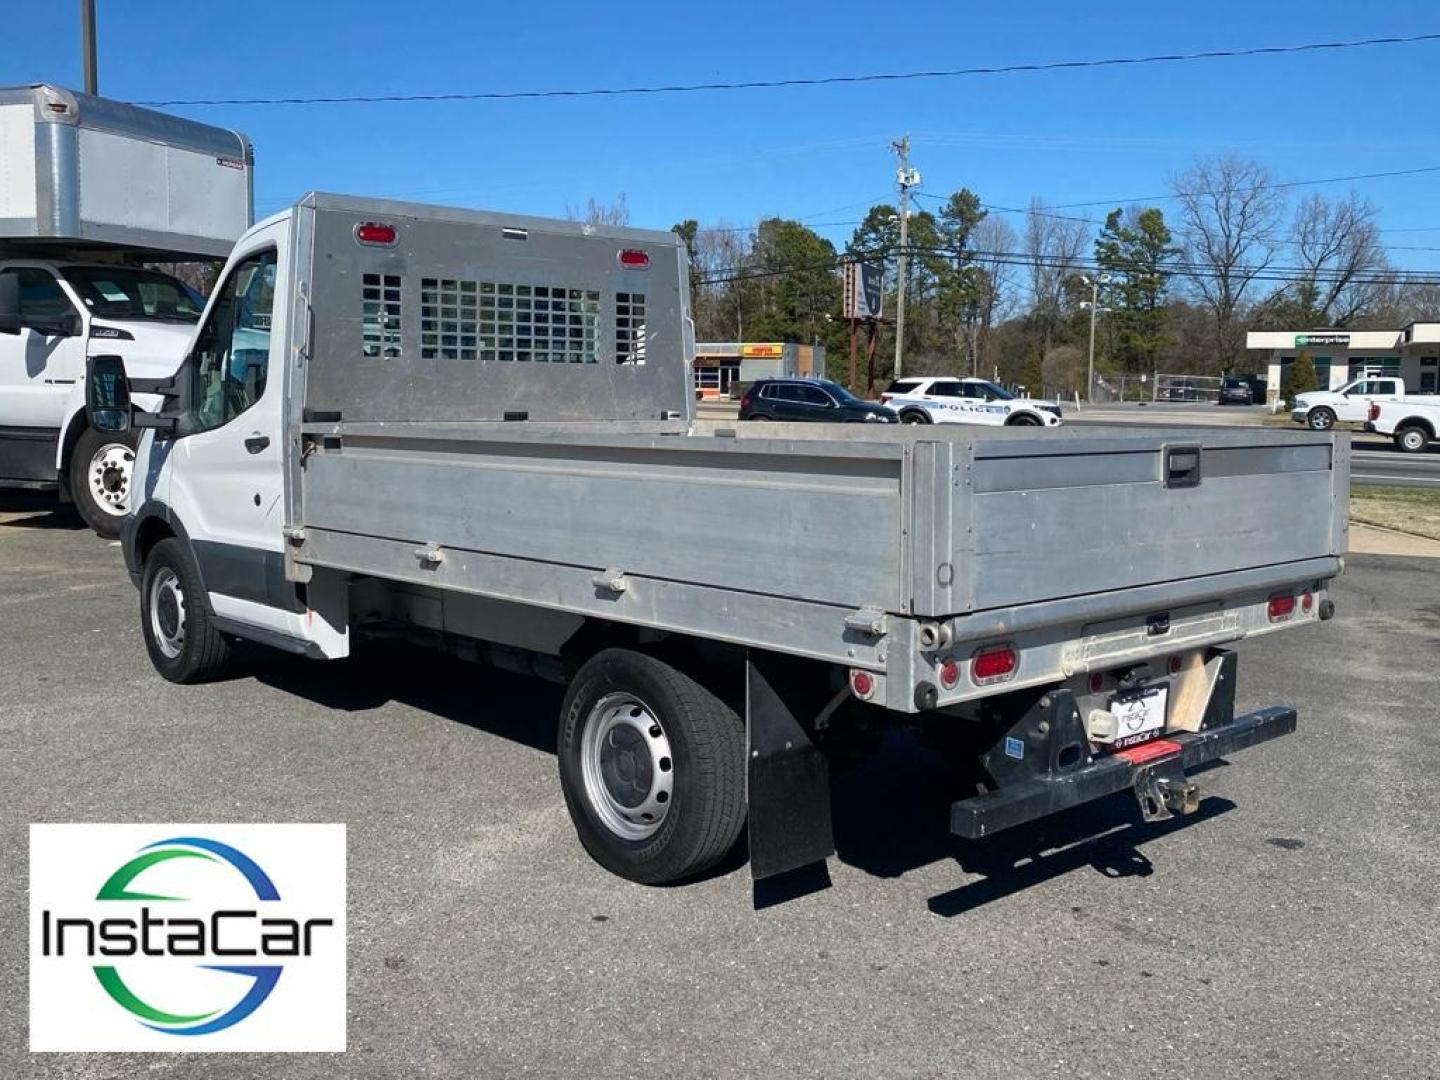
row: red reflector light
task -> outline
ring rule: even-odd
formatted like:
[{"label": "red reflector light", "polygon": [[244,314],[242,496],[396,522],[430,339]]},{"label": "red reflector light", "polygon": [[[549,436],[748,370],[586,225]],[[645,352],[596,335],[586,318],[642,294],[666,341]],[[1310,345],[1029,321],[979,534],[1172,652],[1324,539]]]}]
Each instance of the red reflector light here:
[{"label": "red reflector light", "polygon": [[1304,612],[1311,612],[1313,605],[1313,595],[1309,592],[1305,592],[1302,596],[1301,605]]},{"label": "red reflector light", "polygon": [[621,266],[631,269],[647,269],[650,265],[650,257],[648,253],[639,249],[623,249],[619,252],[618,259]]},{"label": "red reflector light", "polygon": [[983,650],[976,653],[972,660],[972,677],[977,684],[991,683],[1005,680],[1013,676],[1018,666],[1018,655],[1011,646],[1003,646]]},{"label": "red reflector light", "polygon": [[952,689],[958,684],[960,677],[960,665],[953,659],[947,659],[939,666],[939,680],[942,686],[947,689]]},{"label": "red reflector light", "polygon": [[850,674],[850,680],[852,691],[858,698],[867,699],[873,695],[875,687],[874,677],[870,673],[860,670],[852,670]]},{"label": "red reflector light", "polygon": [[359,243],[376,246],[391,246],[397,242],[398,235],[395,227],[389,225],[374,223],[360,223],[355,228],[355,238]]},{"label": "red reflector light", "polygon": [[1286,620],[1293,615],[1296,603],[1294,594],[1277,594],[1271,597],[1268,602],[1268,616],[1271,622]]},{"label": "red reflector light", "polygon": [[1091,693],[1098,693],[1102,689],[1104,680],[1103,675],[1099,673],[1092,673],[1089,678],[1089,689]]},{"label": "red reflector light", "polygon": [[1182,665],[1182,658],[1178,656],[1173,656],[1169,658],[1168,667],[1170,674],[1174,675],[1180,672]]}]

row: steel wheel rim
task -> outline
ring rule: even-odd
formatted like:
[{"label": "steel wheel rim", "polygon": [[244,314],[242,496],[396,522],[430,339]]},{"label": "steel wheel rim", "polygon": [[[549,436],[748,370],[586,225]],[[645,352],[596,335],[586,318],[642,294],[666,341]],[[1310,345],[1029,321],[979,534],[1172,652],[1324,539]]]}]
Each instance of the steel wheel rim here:
[{"label": "steel wheel rim", "polygon": [[1424,444],[1425,440],[1421,432],[1409,431],[1402,435],[1402,445],[1409,449],[1414,450],[1421,448]]},{"label": "steel wheel rim", "polygon": [[668,737],[652,710],[632,694],[616,693],[607,695],[594,705],[585,719],[581,742],[581,767],[587,800],[605,828],[622,839],[636,841],[650,837],[664,824],[672,804],[674,777],[673,757]]},{"label": "steel wheel rim", "polygon": [[149,590],[149,613],[152,636],[162,653],[169,659],[178,658],[185,647],[185,604],[183,592],[177,575],[170,567],[161,567],[152,578]]},{"label": "steel wheel rim", "polygon": [[87,472],[87,482],[93,503],[110,516],[124,516],[128,511],[128,498],[134,462],[134,451],[122,443],[109,443],[101,446],[92,457]]}]

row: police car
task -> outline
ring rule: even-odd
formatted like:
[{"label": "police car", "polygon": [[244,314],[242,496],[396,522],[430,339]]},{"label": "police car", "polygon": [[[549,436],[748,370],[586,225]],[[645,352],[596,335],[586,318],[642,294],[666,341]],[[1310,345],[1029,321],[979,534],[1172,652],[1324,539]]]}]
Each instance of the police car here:
[{"label": "police car", "polygon": [[934,377],[908,377],[893,381],[881,397],[881,401],[897,412],[904,423],[955,423],[1000,426],[1057,426],[1062,423],[1060,406],[1054,402],[1017,397],[995,383],[980,378]]}]

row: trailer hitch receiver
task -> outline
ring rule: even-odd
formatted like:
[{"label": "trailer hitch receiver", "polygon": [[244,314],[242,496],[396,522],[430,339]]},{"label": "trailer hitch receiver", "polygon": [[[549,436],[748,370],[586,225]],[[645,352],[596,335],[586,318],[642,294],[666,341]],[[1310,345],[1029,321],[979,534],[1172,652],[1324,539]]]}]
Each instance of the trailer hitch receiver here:
[{"label": "trailer hitch receiver", "polygon": [[1134,788],[1143,819],[1147,822],[1165,820],[1175,815],[1185,816],[1194,813],[1198,807],[1200,796],[1199,784],[1185,775],[1179,755],[1143,767],[1137,772]]}]

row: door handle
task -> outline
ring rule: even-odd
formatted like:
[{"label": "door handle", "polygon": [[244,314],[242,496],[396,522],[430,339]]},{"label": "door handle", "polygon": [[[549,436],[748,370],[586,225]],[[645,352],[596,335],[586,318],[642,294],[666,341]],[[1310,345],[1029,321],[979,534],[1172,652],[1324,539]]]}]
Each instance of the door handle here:
[{"label": "door handle", "polygon": [[244,446],[251,455],[259,453],[268,447],[270,443],[269,437],[257,432],[252,434],[244,440]]}]

